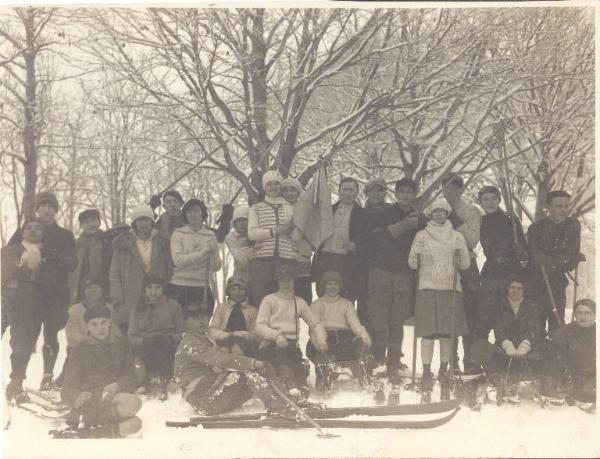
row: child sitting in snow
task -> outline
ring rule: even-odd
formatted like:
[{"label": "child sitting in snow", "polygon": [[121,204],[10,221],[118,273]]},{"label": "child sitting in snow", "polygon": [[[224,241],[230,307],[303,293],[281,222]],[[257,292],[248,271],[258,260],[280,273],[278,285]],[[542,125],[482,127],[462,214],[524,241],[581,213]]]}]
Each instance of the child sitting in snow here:
[{"label": "child sitting in snow", "polygon": [[311,304],[311,309],[318,318],[325,329],[327,334],[328,354],[317,351],[312,336],[306,347],[306,354],[315,366],[317,390],[330,390],[333,376],[328,365],[330,359],[335,362],[352,362],[351,368],[355,377],[358,377],[361,383],[365,383],[363,377],[364,373],[358,366],[366,360],[373,362],[373,357],[369,355],[368,350],[372,344],[370,336],[359,320],[353,304],[348,300],[340,296],[340,291],[342,283],[342,276],[336,271],[331,270],[325,272],[320,280],[325,294]]}]

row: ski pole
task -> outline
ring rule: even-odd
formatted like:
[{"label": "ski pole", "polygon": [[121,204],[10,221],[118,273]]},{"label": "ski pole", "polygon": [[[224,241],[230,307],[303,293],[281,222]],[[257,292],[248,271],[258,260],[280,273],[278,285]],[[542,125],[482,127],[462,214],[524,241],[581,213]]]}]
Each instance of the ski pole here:
[{"label": "ski pole", "polygon": [[315,428],[319,431],[318,438],[332,438],[339,437],[339,435],[324,432],[320,425],[314,420],[306,414],[306,412],[295,403],[273,382],[268,380],[269,385],[276,394],[280,397],[290,406],[305,420]]},{"label": "ski pole", "polygon": [[564,326],[564,324],[558,313],[556,304],[547,273],[544,265],[542,263],[540,266],[541,270],[544,280],[547,291],[551,302],[552,310],[551,312],[553,313],[556,319],[559,326],[560,327]]},{"label": "ski pole", "polygon": [[412,366],[412,370],[411,385],[413,389],[416,387],[416,354],[417,340],[416,327],[417,323],[416,308],[416,291],[418,290],[419,274],[421,262],[421,256],[420,252],[417,256],[417,267],[416,274],[417,284],[415,290],[415,311],[413,331],[413,343]]},{"label": "ski pole", "polygon": [[[456,296],[458,273],[457,259],[459,252],[458,248],[453,255],[453,286],[451,303],[452,307],[451,316],[451,337],[450,344],[452,350],[455,337],[455,322]],[[454,371],[454,359],[451,355],[450,362],[450,366],[449,373],[450,381],[454,380],[453,379]]]},{"label": "ski pole", "polygon": [[573,303],[571,317],[571,321],[572,323],[574,319],[575,307],[577,300],[578,277],[578,264],[575,268],[574,278],[573,289]]}]

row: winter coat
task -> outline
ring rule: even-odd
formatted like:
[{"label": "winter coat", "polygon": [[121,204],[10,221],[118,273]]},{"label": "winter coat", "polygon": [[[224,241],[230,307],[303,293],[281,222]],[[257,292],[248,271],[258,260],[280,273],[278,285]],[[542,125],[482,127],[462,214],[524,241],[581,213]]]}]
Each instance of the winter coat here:
[{"label": "winter coat", "polygon": [[231,354],[226,351],[219,348],[207,337],[205,332],[188,329],[184,334],[175,355],[174,373],[181,387],[184,388],[184,394],[190,393],[194,388],[188,387],[193,381],[196,386],[203,378],[214,378],[219,370],[228,370],[247,371],[252,369],[252,365],[253,359],[240,355]]},{"label": "winter coat", "polygon": [[[228,300],[218,305],[213,314],[210,323],[210,327],[220,330],[227,330],[227,327],[233,307],[232,301],[228,299]],[[241,305],[241,310],[246,323],[246,331],[250,331],[253,336],[252,339],[256,341],[258,337],[255,333],[256,320],[258,312],[257,308],[244,301]]]},{"label": "winter coat", "polygon": [[128,336],[133,346],[139,345],[145,339],[168,335],[172,338],[175,343],[179,342],[185,327],[182,310],[179,304],[175,301],[171,300],[164,296],[156,303],[151,303],[144,294],[141,296],[140,301],[136,307],[132,309],[129,323]]},{"label": "winter coat", "polygon": [[541,256],[550,261],[546,267],[548,274],[562,274],[572,270],[576,267],[579,260],[580,250],[580,236],[581,228],[580,224],[576,219],[568,218],[560,224],[556,224],[547,217],[530,224],[527,237],[529,246],[530,256],[530,260],[533,260],[537,269],[537,262]]},{"label": "winter coat", "polygon": [[[493,213],[487,213],[482,216],[480,235],[480,241],[486,260],[481,272],[481,278],[501,278],[513,272],[518,272],[520,268],[519,260],[517,255],[514,238],[512,217],[501,209]],[[526,244],[520,220],[515,217],[515,227],[520,248],[526,249]]]},{"label": "winter coat", "polygon": [[[72,348],[81,344],[89,344],[96,341],[89,334],[87,324],[84,319],[84,314],[86,310],[84,303],[79,303],[70,307],[68,311],[68,319],[65,328],[65,332],[68,348]],[[111,333],[117,335],[122,336],[118,326],[111,326]],[[113,305],[107,302],[104,306],[108,308],[113,313]]]},{"label": "winter coat", "polygon": [[1,249],[1,268],[3,299],[12,297],[12,293],[18,288],[39,288],[48,295],[55,293],[57,288],[58,267],[53,258],[48,256],[47,252],[43,246],[41,250],[42,260],[37,270],[34,272],[26,266],[21,266],[21,258],[25,250],[24,246],[19,242],[9,244]]},{"label": "winter coat", "polygon": [[164,211],[155,222],[155,227],[163,239],[169,241],[175,229],[185,226],[185,222],[183,221],[181,213],[173,217],[172,217]]},{"label": "winter coat", "polygon": [[109,283],[109,275],[112,252],[111,242],[104,231],[100,230],[95,233],[90,234],[83,232],[76,241],[76,245],[78,264],[75,270],[71,273],[70,278],[71,298],[70,303],[73,304],[80,302],[83,298],[82,285],[83,280],[88,276],[92,276],[103,281],[103,289],[108,295]]},{"label": "winter coat", "polygon": [[497,310],[494,328],[494,333],[497,347],[501,348],[504,340],[510,340],[516,348],[521,342],[526,339],[531,343],[532,351],[539,338],[539,322],[538,309],[535,303],[525,297],[516,315],[516,317],[510,303],[506,297],[502,297],[500,306]]},{"label": "winter coat", "polygon": [[563,368],[575,379],[582,377],[596,377],[596,329],[595,325],[586,328],[579,326],[576,322],[572,322],[561,329],[553,336],[552,342],[556,347]]},{"label": "winter coat", "polygon": [[61,391],[61,399],[70,405],[74,404],[81,392],[88,391],[94,396],[100,397],[103,389],[106,385],[116,382],[119,386],[119,392],[133,392],[137,385],[132,351],[127,339],[116,335],[106,342],[96,341],[92,344],[83,344],[73,348],[65,367],[63,387]]},{"label": "winter coat", "polygon": [[[429,231],[429,226],[434,224],[430,222],[427,228],[418,232],[415,237],[410,250],[408,261],[410,268],[414,270],[418,269],[418,289],[423,290],[427,289],[452,291],[455,287],[457,292],[461,292],[460,270],[465,271],[470,265],[469,254],[465,240],[462,234],[455,230],[447,231],[447,239],[438,242],[448,248],[444,254],[434,243]],[[456,285],[453,287],[454,279],[453,254],[455,250],[459,251],[457,262],[458,272],[456,278]],[[418,254],[421,254],[419,267]]]},{"label": "winter coat", "polygon": [[481,220],[482,216],[480,210],[476,206],[466,203],[461,199],[458,204],[458,205],[453,208],[449,218],[455,230],[456,230],[464,236],[467,246],[470,252],[471,257],[475,259],[474,249],[477,245],[480,239],[480,234]]},{"label": "winter coat", "polygon": [[226,245],[234,260],[234,276],[249,280],[248,267],[249,262],[252,257],[254,249],[253,246],[247,237],[240,234],[234,229],[225,239]]},{"label": "winter coat", "polygon": [[141,256],[136,244],[136,237],[133,231],[127,231],[116,237],[113,242],[113,253],[110,271],[110,294],[115,307],[114,314],[114,319],[117,324],[127,324],[133,307],[137,305],[142,294],[143,284],[146,275],[157,276],[164,279],[169,279],[171,275],[171,261],[168,248],[168,243],[156,233],[152,239],[150,271],[146,274]]}]

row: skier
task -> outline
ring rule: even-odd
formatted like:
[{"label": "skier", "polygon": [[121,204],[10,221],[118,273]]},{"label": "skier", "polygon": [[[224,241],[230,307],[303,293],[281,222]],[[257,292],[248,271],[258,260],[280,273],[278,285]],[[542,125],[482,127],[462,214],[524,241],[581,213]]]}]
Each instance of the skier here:
[{"label": "skier", "polygon": [[170,245],[172,257],[175,266],[166,295],[178,301],[182,308],[185,318],[191,309],[201,307],[209,317],[214,307],[214,299],[210,284],[210,275],[220,270],[222,263],[219,252],[219,246],[213,231],[206,228],[205,223],[208,216],[207,208],[203,202],[197,199],[189,199],[183,207],[181,213],[185,226],[176,229],[171,237]]},{"label": "skier", "polygon": [[[519,380],[532,377],[530,371],[536,374],[540,371],[541,346],[539,331],[539,315],[537,306],[525,294],[525,285],[522,275],[516,274],[510,274],[506,279],[504,294],[495,308],[497,312],[494,327],[494,332],[496,343],[495,352],[490,360],[483,365],[486,373],[497,390],[496,399],[498,404],[502,403],[506,397],[512,404],[520,401],[516,384]],[[548,379],[544,384],[548,386]]]},{"label": "skier", "polygon": [[137,305],[143,292],[144,280],[146,276],[153,276],[165,279],[170,277],[172,267],[167,241],[163,239],[153,227],[153,216],[152,209],[147,206],[139,206],[131,210],[130,216],[131,224],[131,229],[116,236],[113,241],[113,253],[110,271],[110,291],[114,309],[114,321],[120,328],[121,333],[126,337],[132,308]]},{"label": "skier", "polygon": [[181,308],[175,300],[169,299],[163,293],[163,279],[149,276],[144,281],[144,292],[136,306],[132,309],[129,324],[128,337],[134,349],[134,354],[141,360],[146,371],[145,384],[159,389],[159,400],[165,400],[168,395],[167,385],[173,376],[173,365],[175,351],[184,331],[185,326]]},{"label": "skier", "polygon": [[293,208],[281,195],[281,184],[283,179],[277,170],[269,170],[262,176],[262,185],[265,192],[265,200],[255,204],[250,208],[248,224],[248,239],[254,242],[254,253],[249,265],[249,279],[251,299],[252,304],[260,305],[264,297],[276,290],[274,278],[275,271],[281,263],[296,263],[297,253],[294,242],[291,237],[294,228],[292,222]]},{"label": "skier", "polygon": [[329,366],[330,361],[351,364],[351,370],[362,385],[366,383],[364,376],[365,372],[372,370],[374,357],[369,353],[372,342],[367,330],[360,323],[353,304],[348,300],[340,296],[340,291],[343,280],[340,274],[336,271],[328,271],[323,274],[321,280],[325,294],[313,302],[310,307],[325,329],[327,336],[328,354],[319,352],[312,341],[318,338],[311,336],[306,348],[306,355],[313,363],[315,367],[317,390],[322,392],[330,390],[334,377]]},{"label": "skier", "polygon": [[100,229],[101,222],[99,210],[94,209],[87,209],[78,214],[78,219],[82,232],[76,240],[76,244],[78,264],[70,277],[71,295],[71,299],[70,304],[75,304],[81,302],[83,298],[83,281],[90,276],[103,282],[102,286],[103,290],[108,291],[109,285],[109,274],[112,249],[109,239],[103,230]]},{"label": "skier", "polygon": [[[48,261],[56,266],[56,283],[44,299],[44,315],[42,319],[43,323],[44,344],[42,349],[44,365],[44,374],[40,386],[40,390],[51,390],[54,386],[53,376],[54,368],[59,349],[58,332],[64,328],[68,315],[67,311],[70,303],[70,290],[67,276],[76,268],[78,263],[74,236],[72,232],[59,226],[55,219],[59,206],[57,198],[52,191],[39,192],[36,198],[36,214],[45,224],[43,245]],[[22,233],[19,229],[8,243],[20,243],[22,239]]]},{"label": "skier", "polygon": [[[548,193],[546,201],[548,209],[548,216],[531,224],[529,228],[527,237],[530,251],[530,259],[534,261],[531,267],[532,284],[532,295],[540,309],[540,328],[545,336],[547,322],[549,333],[557,330],[564,323],[566,298],[566,288],[568,284],[567,273],[573,270],[582,259],[580,252],[580,224],[576,219],[569,217],[570,194],[562,190],[556,190]],[[550,312],[555,306],[561,322]],[[548,284],[544,278],[544,272],[546,272]],[[552,304],[549,288],[555,304]]]},{"label": "skier", "polygon": [[[512,273],[523,273],[527,259],[525,239],[520,221],[500,208],[501,196],[500,190],[494,186],[483,186],[478,193],[479,202],[485,213],[482,217],[480,236],[480,241],[486,260],[481,272],[481,286],[479,291],[478,310],[475,329],[473,333],[475,339],[488,339],[489,332],[493,327],[497,312],[494,308],[500,306],[501,299],[505,297],[506,277]],[[518,243],[516,246],[513,230],[513,224]]]},{"label": "skier", "polygon": [[117,438],[132,435],[141,430],[141,420],[135,416],[142,404],[141,400],[132,393],[136,386],[136,380],[131,349],[126,339],[111,333],[111,312],[106,306],[95,306],[85,310],[84,319],[87,324],[91,341],[74,347],[65,370],[64,385],[61,392],[61,399],[73,409],[69,417],[75,424],[81,415],[86,428],[81,434],[85,436],[103,438]]},{"label": "skier", "polygon": [[320,297],[325,293],[321,289],[321,277],[327,270],[336,270],[342,275],[343,283],[341,295],[352,302],[356,301],[361,289],[359,270],[359,257],[357,257],[357,245],[365,233],[366,225],[364,210],[356,200],[359,190],[359,184],[354,178],[344,177],[340,182],[338,190],[340,200],[333,205],[334,221],[334,234],[323,243],[316,252],[312,264],[312,274],[317,286],[317,293]]},{"label": "skier", "polygon": [[253,247],[248,237],[248,222],[249,208],[245,206],[238,206],[234,211],[232,222],[233,226],[233,230],[229,233],[225,239],[225,243],[234,260],[234,277],[241,278],[248,280],[249,276],[248,271],[248,266],[253,254]]},{"label": "skier", "polygon": [[423,214],[418,215],[413,205],[418,187],[412,179],[404,178],[396,182],[395,187],[396,203],[383,208],[381,212],[381,226],[378,230],[367,235],[371,239],[367,290],[368,294],[367,324],[374,341],[373,350],[376,361],[380,365],[386,363],[388,377],[396,381],[401,375],[405,376],[408,368],[402,361],[402,349],[404,321],[414,314],[415,275],[408,265],[408,255],[417,230],[425,228],[426,220]]},{"label": "skier", "polygon": [[12,289],[13,309],[10,315],[10,324],[11,368],[10,381],[6,388],[6,400],[27,401],[27,395],[22,386],[30,358],[37,341],[41,326],[50,315],[56,312],[52,309],[54,305],[47,302],[47,298],[53,298],[57,283],[58,269],[55,257],[49,256],[47,249],[43,246],[44,232],[47,227],[41,219],[33,217],[26,220],[20,231],[20,242],[14,242],[2,248],[2,278],[7,288]]},{"label": "skier", "polygon": [[275,377],[275,369],[267,362],[229,352],[220,348],[207,336],[208,318],[198,310],[192,311],[186,322],[187,328],[179,345],[175,357],[175,374],[183,393],[183,398],[201,414],[206,415],[222,414],[235,409],[254,396],[261,398],[268,412],[282,412],[285,406],[270,389],[268,381]]},{"label": "skier", "polygon": [[234,276],[228,279],[225,292],[227,296],[226,301],[218,305],[211,319],[208,334],[209,338],[214,341],[221,347],[228,349],[231,353],[249,356],[255,356],[260,339],[255,332],[255,326],[258,309],[247,302],[248,294],[248,287],[245,279]]},{"label": "skier", "polygon": [[[301,233],[295,228],[291,236],[294,241],[297,253],[297,270],[298,274],[295,283],[295,293],[302,298],[310,305],[312,298],[311,261],[313,251],[311,246],[305,239]],[[300,194],[304,191],[300,182],[296,178],[287,177],[282,182],[282,195],[293,208],[298,200]]]},{"label": "skier", "polygon": [[570,381],[567,395],[576,402],[591,403],[596,404],[596,324],[595,320],[596,310],[596,303],[589,299],[579,299],[575,305],[575,320],[558,331],[553,338],[553,343],[559,358],[560,369],[564,372]]},{"label": "skier", "polygon": [[294,282],[296,274],[294,265],[280,265],[276,272],[276,278],[279,286],[278,291],[265,297],[259,308],[256,323],[256,332],[263,340],[260,345],[257,354],[257,358],[270,362],[276,369],[278,375],[287,388],[289,393],[298,398],[307,397],[309,393],[306,383],[307,373],[303,364],[302,353],[298,345],[299,333],[299,318],[303,319],[309,327],[315,347],[319,352],[326,353],[328,349],[325,330],[317,317],[304,300],[294,295]]},{"label": "skier", "polygon": [[409,266],[415,270],[419,267],[419,276],[415,304],[415,333],[421,337],[421,357],[423,364],[422,389],[424,401],[430,401],[430,393],[433,385],[431,369],[435,340],[440,339],[440,369],[437,377],[442,389],[442,398],[448,398],[450,386],[448,371],[448,363],[451,356],[451,335],[458,336],[466,334],[468,330],[462,297],[459,270],[464,271],[469,267],[470,259],[464,236],[453,228],[448,218],[452,208],[441,198],[431,203],[426,212],[430,219],[425,228],[417,233],[412,244],[408,259]]}]

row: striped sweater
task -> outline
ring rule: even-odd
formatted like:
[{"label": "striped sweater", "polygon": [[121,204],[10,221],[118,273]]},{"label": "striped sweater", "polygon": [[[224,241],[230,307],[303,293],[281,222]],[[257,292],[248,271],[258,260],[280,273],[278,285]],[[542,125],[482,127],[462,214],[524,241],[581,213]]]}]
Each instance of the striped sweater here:
[{"label": "striped sweater", "polygon": [[257,203],[250,208],[248,226],[248,240],[255,241],[253,257],[277,257],[296,260],[297,256],[295,244],[290,235],[275,236],[271,237],[270,229],[274,229],[290,222],[293,215],[293,207],[281,198],[267,198],[270,202],[265,201]]}]

